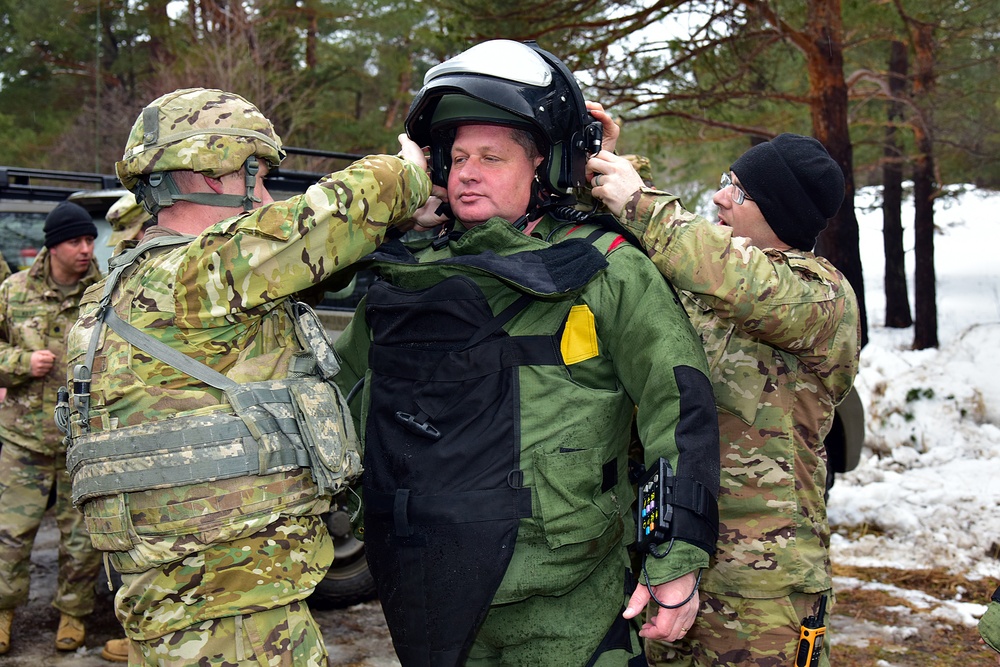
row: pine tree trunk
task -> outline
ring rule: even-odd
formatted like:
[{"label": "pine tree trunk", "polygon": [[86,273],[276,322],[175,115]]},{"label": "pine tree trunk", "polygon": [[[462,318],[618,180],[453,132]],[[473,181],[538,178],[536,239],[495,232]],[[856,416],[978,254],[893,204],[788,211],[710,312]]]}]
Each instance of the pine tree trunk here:
[{"label": "pine tree trunk", "polygon": [[858,223],[854,207],[856,189],[853,168],[853,153],[848,124],[848,93],[843,71],[843,29],[840,0],[810,0],[808,28],[810,43],[804,50],[808,63],[811,95],[814,101],[811,108],[813,132],[841,167],[845,177],[845,198],[835,218],[831,219],[827,228],[819,237],[815,251],[827,258],[844,274],[854,290],[859,304],[861,333],[860,344],[864,346],[868,339],[867,320],[862,269],[860,260]]},{"label": "pine tree trunk", "polygon": [[901,207],[902,197],[903,157],[898,145],[896,124],[903,118],[903,105],[900,99],[905,92],[907,68],[907,58],[906,45],[895,40],[891,45],[889,65],[889,89],[891,98],[888,104],[887,122],[885,136],[883,172],[883,236],[885,260],[884,286],[886,302],[885,326],[895,328],[905,328],[913,325],[907,288]]},{"label": "pine tree trunk", "polygon": [[922,113],[915,124],[915,135],[918,154],[915,162],[914,181],[915,229],[915,304],[914,349],[924,349],[938,346],[936,298],[936,282],[934,260],[934,203],[936,196],[935,187],[932,127],[929,97],[934,87],[933,44],[933,26],[929,24],[912,22],[911,29],[917,64],[914,91],[916,106]]}]

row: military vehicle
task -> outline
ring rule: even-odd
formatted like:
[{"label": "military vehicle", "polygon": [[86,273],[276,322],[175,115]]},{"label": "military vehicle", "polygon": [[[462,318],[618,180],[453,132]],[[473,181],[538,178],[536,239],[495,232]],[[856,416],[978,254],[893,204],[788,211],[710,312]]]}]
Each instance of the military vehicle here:
[{"label": "military vehicle", "polygon": [[[0,250],[13,272],[28,267],[43,244],[43,223],[48,212],[61,201],[71,199],[93,214],[99,233],[94,252],[105,271],[112,249],[107,242],[113,230],[105,217],[110,206],[126,193],[115,176],[95,173],[65,172],[0,166]],[[335,560],[325,579],[318,587],[312,599],[321,605],[348,606],[375,597],[375,587],[365,561],[363,542],[357,540],[353,532],[346,497],[338,497],[325,520],[335,543]],[[835,472],[847,472],[858,464],[864,439],[864,416],[861,400],[853,390],[837,410],[833,427],[826,441],[829,458],[828,488],[833,484]],[[348,323],[371,278],[370,274],[362,272],[346,288],[334,293],[327,293],[317,309],[331,335],[336,336]],[[312,171],[294,171],[284,167],[269,172],[266,182],[269,191],[275,199],[282,199],[302,192],[324,174]],[[324,160],[323,165],[331,171],[360,156],[307,149],[286,148],[289,154]]]}]

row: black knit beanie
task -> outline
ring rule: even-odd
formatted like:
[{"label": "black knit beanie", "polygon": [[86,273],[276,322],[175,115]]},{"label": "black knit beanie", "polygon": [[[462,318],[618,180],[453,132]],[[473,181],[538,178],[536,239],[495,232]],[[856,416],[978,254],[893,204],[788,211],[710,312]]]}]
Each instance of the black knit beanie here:
[{"label": "black knit beanie", "polygon": [[741,187],[758,206],[770,227],[781,240],[795,248],[809,252],[814,246],[818,234],[826,228],[828,219],[835,216],[845,196],[845,184],[843,172],[821,143],[813,137],[784,133],[767,142],[752,147],[732,164],[731,169],[738,177]]},{"label": "black knit beanie", "polygon": [[83,207],[72,202],[66,201],[56,206],[47,216],[44,225],[44,244],[47,249],[68,240],[83,236],[97,237],[97,228],[90,215]]}]

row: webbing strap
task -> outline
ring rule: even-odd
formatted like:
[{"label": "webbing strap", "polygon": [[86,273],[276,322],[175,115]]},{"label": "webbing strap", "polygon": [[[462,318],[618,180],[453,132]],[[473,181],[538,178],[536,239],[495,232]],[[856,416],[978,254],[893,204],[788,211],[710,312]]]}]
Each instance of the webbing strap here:
[{"label": "webbing strap", "polygon": [[406,489],[400,489],[393,493],[380,492],[366,487],[363,491],[367,511],[383,515],[392,514],[397,523],[404,522],[411,525],[446,525],[508,519],[530,518],[532,514],[531,503],[531,489],[527,487],[483,490],[431,495],[413,495]]},{"label": "webbing strap", "polygon": [[97,325],[92,334],[85,361],[86,368],[92,369],[99,339],[108,311],[112,310],[110,303],[111,296],[120,279],[123,272],[134,264],[138,257],[150,250],[161,247],[167,247],[192,243],[194,236],[159,236],[139,244],[111,258],[109,262],[110,271],[107,277],[97,313]]},{"label": "webbing strap", "polygon": [[524,293],[506,308],[477,330],[461,349],[466,350],[473,347],[490,335],[501,328],[529,305],[534,299],[532,294]]},{"label": "webbing strap", "polygon": [[239,384],[208,366],[197,361],[120,319],[113,309],[109,307],[105,310],[104,321],[107,325],[126,341],[182,372],[220,390],[225,390],[238,387]]}]

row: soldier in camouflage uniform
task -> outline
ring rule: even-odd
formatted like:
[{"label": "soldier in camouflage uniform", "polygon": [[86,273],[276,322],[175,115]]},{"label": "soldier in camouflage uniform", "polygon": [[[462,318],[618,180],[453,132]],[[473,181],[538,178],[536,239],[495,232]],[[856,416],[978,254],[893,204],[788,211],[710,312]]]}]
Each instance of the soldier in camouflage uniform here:
[{"label": "soldier in camouflage uniform", "polygon": [[152,217],[131,192],[119,198],[109,209],[106,218],[112,229],[112,233],[109,238],[107,244],[114,249],[121,242],[137,241],[141,238],[146,228],[152,224]]},{"label": "soldier in camouflage uniform", "polygon": [[[9,266],[0,253],[0,283],[1,283],[12,274],[11,273]],[[7,388],[0,386],[0,402],[3,402],[6,396]]]},{"label": "soldier in camouflage uniform", "polygon": [[65,445],[51,417],[57,398],[57,390],[65,378],[66,335],[78,315],[80,300],[86,288],[99,280],[101,274],[92,253],[97,230],[88,212],[74,203],[63,202],[45,218],[45,245],[32,267],[13,275],[0,286],[0,384],[9,388],[8,398],[0,405],[0,489],[0,653],[6,653],[11,645],[10,631],[14,608],[27,601],[29,590],[29,562],[33,543],[54,488],[56,496],[55,515],[60,534],[58,586],[53,605],[62,612],[55,647],[71,651],[83,644],[85,633],[82,619],[92,611],[95,599],[93,585],[100,566],[99,554],[92,548],[81,514],[70,504],[70,480],[65,467]]},{"label": "soldier in camouflage uniform", "polygon": [[[270,122],[243,97],[212,89],[179,89],[152,102],[135,123],[117,174],[157,218],[138,247],[112,259],[112,266],[127,266],[110,289],[102,284],[85,295],[80,320],[70,335],[70,361],[92,371],[92,395],[72,397],[68,425],[73,441],[68,457],[77,502],[82,504],[95,546],[106,552],[124,582],[116,596],[116,612],[130,641],[130,665],[326,665],[326,646],[305,601],[332,563],[333,545],[321,516],[330,506],[316,469],[315,448],[286,451],[292,430],[309,426],[286,412],[274,414],[274,431],[248,431],[226,394],[168,362],[149,337],[179,351],[204,377],[211,370],[235,387],[293,385],[319,364],[304,354],[288,297],[323,281],[378,246],[388,230],[408,219],[426,201],[430,186],[422,153],[411,141],[403,145],[403,157],[372,156],[327,176],[299,196],[275,203],[262,183],[266,171],[284,157],[280,140]],[[235,461],[260,465],[235,476],[210,473]],[[129,457],[117,443],[151,448],[145,457]],[[139,333],[140,344],[128,344],[117,331]],[[191,473],[197,477],[181,484],[172,476]],[[307,433],[295,431],[296,443],[307,439]]]},{"label": "soldier in camouflage uniform", "polygon": [[11,271],[9,266],[1,253],[0,255],[0,283],[2,283],[5,279],[11,275]]},{"label": "soldier in camouflage uniform", "polygon": [[[108,246],[114,248],[123,243],[122,249],[134,247],[142,237],[146,227],[152,223],[152,217],[132,193],[127,193],[118,199],[108,210],[106,218],[112,229],[112,233],[107,242]],[[101,655],[104,659],[113,662],[128,662],[129,642],[128,637],[108,640],[102,650]]]},{"label": "soldier in camouflage uniform", "polygon": [[[858,366],[859,312],[855,294],[844,276],[825,259],[810,252],[827,219],[837,213],[845,192],[842,171],[818,140],[785,133],[744,153],[731,167],[713,201],[720,209],[717,225],[685,210],[674,195],[645,187],[627,161],[604,151],[588,163],[598,185],[593,192],[641,242],[663,274],[680,290],[682,301],[707,350],[719,413],[722,477],[719,501],[720,531],[717,551],[701,585],[702,606],[697,622],[683,640],[670,644],[651,644],[649,654],[653,663],[695,665],[792,665],[802,618],[817,614],[822,595],[827,597],[827,619],[833,602],[828,526],[824,496],[827,462],[823,441],[832,424],[835,407],[852,387]],[[829,638],[820,665],[829,665]]]}]

